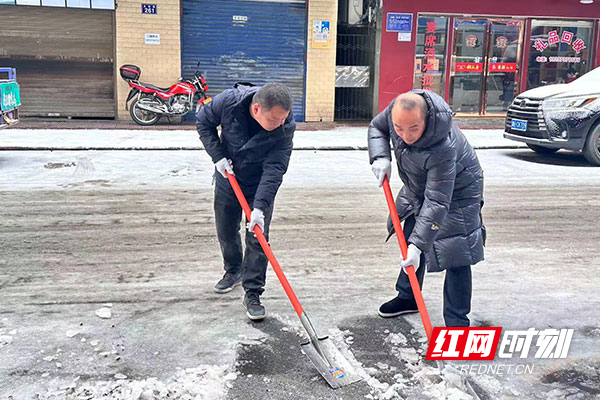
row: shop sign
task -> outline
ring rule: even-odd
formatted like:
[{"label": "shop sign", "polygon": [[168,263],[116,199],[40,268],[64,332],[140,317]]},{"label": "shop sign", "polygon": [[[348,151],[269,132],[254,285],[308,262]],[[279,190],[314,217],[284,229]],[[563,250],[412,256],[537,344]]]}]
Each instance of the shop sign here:
[{"label": "shop sign", "polygon": [[482,72],[483,70],[483,63],[466,63],[460,62],[462,63],[456,63],[455,71],[458,72]]},{"label": "shop sign", "polygon": [[586,48],[584,40],[579,38],[575,38],[573,33],[569,31],[562,31],[562,33],[559,37],[559,33],[556,29],[552,31],[548,32],[548,37],[544,41],[544,38],[539,38],[534,41],[533,47],[538,51],[543,52],[548,46],[560,43],[564,43],[570,45],[576,52],[578,54],[585,48]]},{"label": "shop sign", "polygon": [[422,79],[422,90],[432,90],[433,82],[433,75],[430,73],[439,71],[439,60],[436,60],[435,52],[436,40],[436,35],[437,21],[426,22],[426,27],[424,49],[424,73]]},{"label": "shop sign", "polygon": [[330,47],[330,41],[331,43],[330,34],[330,21],[321,21],[313,20],[312,47],[315,48],[326,49]]},{"label": "shop sign", "polygon": [[516,72],[516,63],[490,63],[490,71],[493,72]]}]

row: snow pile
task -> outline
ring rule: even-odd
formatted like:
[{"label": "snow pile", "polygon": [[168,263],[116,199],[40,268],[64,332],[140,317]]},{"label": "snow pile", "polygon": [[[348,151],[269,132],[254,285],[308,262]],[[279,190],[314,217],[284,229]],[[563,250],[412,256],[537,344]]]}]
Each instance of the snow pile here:
[{"label": "snow pile", "polygon": [[113,400],[160,400],[164,399],[179,400],[215,400],[223,398],[226,394],[228,388],[232,387],[232,381],[237,378],[237,373],[231,372],[227,366],[207,365],[178,371],[176,375],[166,382],[162,382],[155,378],[140,380],[128,380],[124,374],[115,374],[115,381],[103,381],[78,384],[78,378],[70,385],[63,386],[55,390],[50,390],[39,398],[47,400],[79,400],[104,399],[109,398]]}]

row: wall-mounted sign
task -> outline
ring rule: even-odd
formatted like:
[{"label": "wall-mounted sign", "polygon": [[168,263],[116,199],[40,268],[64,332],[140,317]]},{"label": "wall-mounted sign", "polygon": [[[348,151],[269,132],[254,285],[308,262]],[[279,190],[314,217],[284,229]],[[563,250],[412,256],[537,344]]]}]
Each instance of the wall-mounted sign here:
[{"label": "wall-mounted sign", "polygon": [[386,26],[386,32],[399,32],[410,33],[412,32],[413,18],[413,14],[407,13],[387,13]]},{"label": "wall-mounted sign", "polygon": [[398,41],[401,42],[410,42],[411,40],[411,33],[409,32],[398,32]]},{"label": "wall-mounted sign", "polygon": [[155,4],[148,4],[142,3],[141,6],[141,10],[142,14],[152,14],[156,15],[157,13],[157,5]]},{"label": "wall-mounted sign", "polygon": [[159,45],[160,43],[160,34],[156,33],[145,33],[145,37],[144,35],[145,40],[145,44],[150,45]]},{"label": "wall-mounted sign", "polygon": [[324,49],[330,47],[330,21],[323,21],[313,20],[312,43],[312,48],[319,48]]}]

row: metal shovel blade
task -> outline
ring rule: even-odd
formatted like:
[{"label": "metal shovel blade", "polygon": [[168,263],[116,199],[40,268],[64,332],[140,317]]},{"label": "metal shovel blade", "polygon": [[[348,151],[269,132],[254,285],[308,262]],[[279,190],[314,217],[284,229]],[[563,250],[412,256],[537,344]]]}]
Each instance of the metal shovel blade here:
[{"label": "metal shovel blade", "polygon": [[346,386],[361,380],[357,372],[348,361],[335,346],[328,337],[318,338],[317,343],[310,341],[301,345],[303,350],[318,371],[331,387],[335,389]]}]

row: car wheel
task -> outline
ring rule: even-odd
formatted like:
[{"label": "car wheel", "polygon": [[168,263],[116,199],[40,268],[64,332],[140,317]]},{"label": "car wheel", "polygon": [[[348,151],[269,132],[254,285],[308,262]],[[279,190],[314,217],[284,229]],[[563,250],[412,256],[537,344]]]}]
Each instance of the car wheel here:
[{"label": "car wheel", "polygon": [[596,165],[600,165],[600,125],[597,125],[588,135],[583,151],[584,157],[591,163]]},{"label": "car wheel", "polygon": [[558,151],[560,149],[556,148],[553,148],[536,145],[531,144],[527,144],[528,147],[535,152],[541,154],[552,154]]}]

